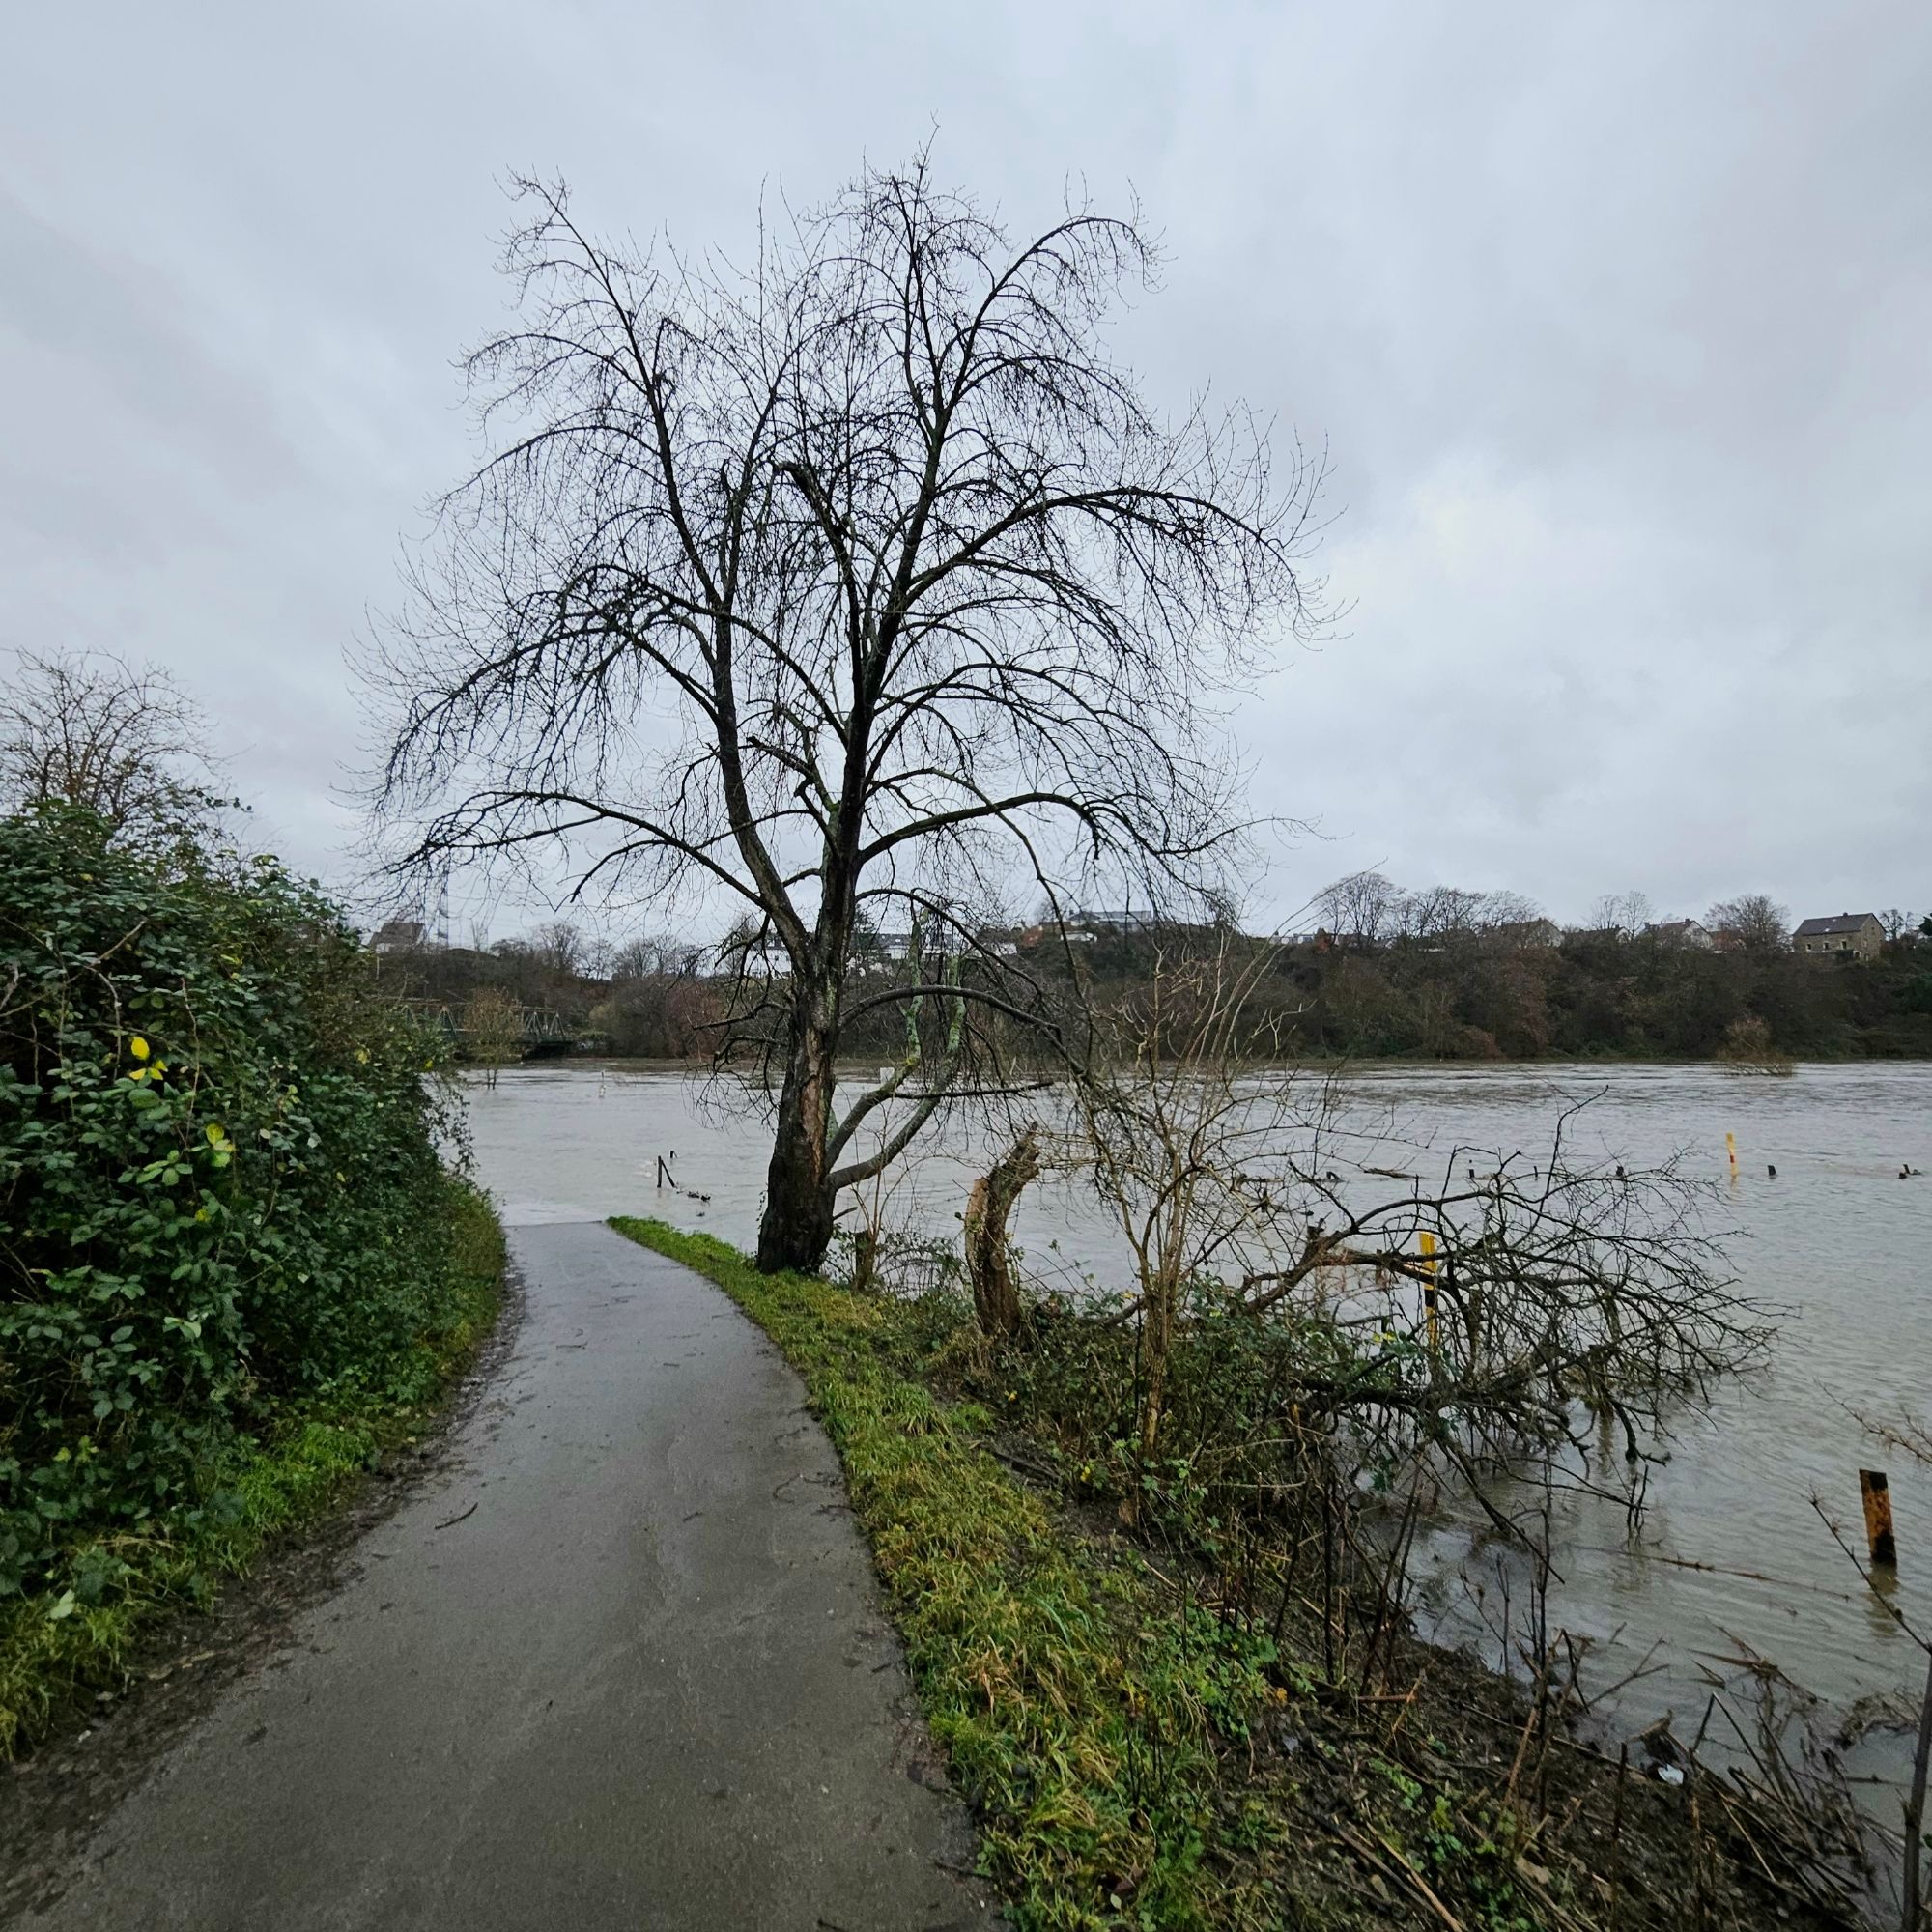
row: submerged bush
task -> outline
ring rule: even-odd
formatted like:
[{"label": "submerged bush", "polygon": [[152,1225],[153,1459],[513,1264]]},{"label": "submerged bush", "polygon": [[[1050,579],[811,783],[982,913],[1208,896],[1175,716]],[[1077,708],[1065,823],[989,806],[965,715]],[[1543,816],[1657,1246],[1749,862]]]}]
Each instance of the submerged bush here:
[{"label": "submerged bush", "polygon": [[0,1596],[62,1582],[74,1552],[154,1533],[161,1518],[178,1533],[229,1502],[207,1477],[240,1431],[261,1431],[290,1405],[345,1392],[407,1404],[432,1392],[445,1333],[473,1299],[453,1252],[448,1180],[437,1145],[452,1126],[431,1068],[437,1047],[401,1010],[375,998],[366,953],[335,906],[270,862],[129,849],[90,814],[54,809],[0,820]]}]

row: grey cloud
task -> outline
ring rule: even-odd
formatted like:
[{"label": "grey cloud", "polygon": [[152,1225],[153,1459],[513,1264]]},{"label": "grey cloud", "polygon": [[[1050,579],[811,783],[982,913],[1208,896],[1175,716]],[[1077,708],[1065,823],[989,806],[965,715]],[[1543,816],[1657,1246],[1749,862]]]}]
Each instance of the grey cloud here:
[{"label": "grey cloud", "polygon": [[97,638],[174,664],[219,712],[266,824],[301,864],[346,876],[355,814],[331,790],[360,741],[343,650],[393,594],[395,544],[470,450],[449,359],[502,316],[491,262],[511,167],[569,175],[591,224],[743,250],[764,197],[818,198],[867,156],[895,159],[935,130],[940,165],[1024,225],[1051,215],[1070,184],[1112,203],[1136,190],[1171,253],[1165,288],[1124,321],[1122,338],[1160,394],[1244,394],[1333,453],[1336,522],[1321,560],[1353,611],[1334,643],[1293,660],[1239,719],[1264,808],[1320,820],[1325,838],[1285,851],[1255,897],[1265,917],[1351,865],[1530,891],[1563,913],[1627,884],[1683,911],[1760,886],[1796,905],[1929,901],[1932,447],[1932,14],[1907,1],[1715,9],[1504,5],[880,8],[379,7],[362,0],[301,14],[189,4],[160,13],[123,4],[42,13],[12,36],[16,94],[1,126],[0,555],[11,586],[0,641]]}]

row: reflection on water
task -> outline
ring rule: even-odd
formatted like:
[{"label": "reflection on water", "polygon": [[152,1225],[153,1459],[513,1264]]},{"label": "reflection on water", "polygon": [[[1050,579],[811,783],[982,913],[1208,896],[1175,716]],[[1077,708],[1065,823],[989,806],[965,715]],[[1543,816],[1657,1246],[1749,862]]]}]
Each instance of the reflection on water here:
[{"label": "reflection on water", "polygon": [[[1900,1163],[1932,1169],[1932,1065],[1804,1066],[1791,1080],[1736,1079],[1705,1067],[1401,1067],[1351,1074],[1349,1103],[1395,1122],[1405,1138],[1441,1153],[1458,1141],[1538,1156],[1564,1103],[1600,1094],[1574,1127],[1574,1158],[1653,1164],[1683,1149],[1723,1180],[1726,1131],[1736,1134],[1740,1178],[1727,1185],[1735,1267],[1747,1292],[1787,1310],[1773,1370],[1677,1422],[1668,1463],[1652,1472],[1640,1548],[1631,1548],[1619,1502],[1559,1492],[1552,1502],[1558,1567],[1551,1619],[1604,1646],[1597,1680],[1619,1677],[1661,1640],[1666,1666],[1623,1693],[1623,1714],[1639,1721],[1674,1708],[1681,1730],[1694,1729],[1708,1691],[1702,1668],[1745,1643],[1838,1705],[1872,1691],[1918,1692],[1917,1653],[1863,1590],[1809,1505],[1814,1492],[1861,1548],[1857,1469],[1886,1462],[1850,1414],[1932,1406],[1932,1178],[1900,1180]],[[479,1172],[513,1221],[589,1218],[640,1210],[747,1245],[754,1237],[768,1145],[757,1122],[720,1114],[680,1072],[579,1065],[506,1072],[495,1092],[471,1091]],[[1089,1266],[1111,1287],[1119,1257],[1092,1207],[1071,1183],[1025,1197],[1014,1230],[1033,1265]],[[1890,1459],[1900,1555],[1897,1605],[1921,1629],[1932,1629],[1932,1476]],[[898,1184],[889,1218],[949,1236],[983,1149],[953,1145]],[[1494,1596],[1496,1556],[1467,1530],[1443,1529],[1435,1611],[1450,1635],[1473,1631],[1478,1587]],[[671,1153],[678,1186],[709,1195],[706,1202],[654,1185],[656,1157]]]}]

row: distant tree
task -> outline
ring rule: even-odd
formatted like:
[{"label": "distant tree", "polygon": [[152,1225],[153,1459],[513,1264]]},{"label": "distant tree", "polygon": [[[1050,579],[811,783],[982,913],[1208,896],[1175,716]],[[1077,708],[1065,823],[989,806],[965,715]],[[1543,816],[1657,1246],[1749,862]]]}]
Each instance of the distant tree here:
[{"label": "distant tree", "polygon": [[1543,908],[1536,900],[1525,895],[1505,889],[1484,894],[1479,918],[1479,924],[1483,930],[1499,931],[1531,926],[1546,918]]},{"label": "distant tree", "polygon": [[1746,895],[1711,906],[1704,923],[1724,949],[1764,955],[1784,951],[1790,942],[1787,910],[1763,894]]},{"label": "distant tree", "polygon": [[1893,906],[1877,914],[1887,942],[1895,943],[1912,932],[1917,923],[1912,913]]},{"label": "distant tree", "polygon": [[1440,939],[1454,935],[1481,933],[1528,924],[1542,917],[1541,908],[1525,895],[1509,891],[1488,892],[1440,885],[1400,895],[1391,916],[1392,925],[1403,936],[1419,940]]},{"label": "distant tree", "polygon": [[660,1060],[688,1060],[707,1058],[725,1015],[724,998],[716,980],[679,972],[615,978],[610,996],[591,1009],[588,1021],[595,1032],[607,1037],[611,1051],[621,1056]]},{"label": "distant tree", "polygon": [[586,962],[586,946],[583,936],[578,927],[566,922],[552,922],[539,926],[530,936],[529,952],[534,961],[545,970],[557,975],[577,976]]},{"label": "distant tree", "polygon": [[521,1005],[507,989],[491,987],[478,990],[464,1006],[461,1022],[464,1047],[469,1057],[484,1068],[485,1087],[495,1090],[499,1067],[521,1058],[523,1046],[523,1021]]},{"label": "distant tree", "polygon": [[1448,932],[1463,928],[1469,909],[1479,895],[1444,885],[1399,893],[1390,910],[1388,923],[1396,936],[1418,941],[1434,940]]},{"label": "distant tree", "polygon": [[207,726],[197,707],[163,668],[138,668],[108,654],[21,652],[0,701],[0,808],[15,810],[51,801],[80,807],[98,815],[115,836],[145,841],[199,838],[212,829],[223,802],[214,793],[217,768],[207,748]]},{"label": "distant tree", "polygon": [[1647,895],[1638,890],[1602,895],[1596,902],[1592,917],[1593,928],[1628,941],[1637,940],[1654,919],[1655,906]]},{"label": "distant tree", "polygon": [[611,950],[609,962],[609,977],[614,981],[640,980],[683,975],[691,971],[697,948],[661,936],[639,935],[615,945]]},{"label": "distant tree", "polygon": [[1751,1013],[1741,1016],[1732,1022],[1716,1053],[1717,1060],[1733,1071],[1760,1075],[1788,1075],[1795,1070],[1794,1062],[1776,1046],[1769,1025],[1761,1016]]},{"label": "distant tree", "polygon": [[[952,1097],[1008,1087],[1014,1029],[1039,1053],[1058,1038],[1054,989],[957,931],[971,969],[847,984],[860,909],[897,928],[1007,895],[1021,877],[1058,905],[1094,891],[1182,914],[1242,864],[1241,815],[1208,697],[1245,687],[1278,641],[1319,627],[1301,570],[1322,475],[1319,463],[1272,461],[1262,420],[1245,411],[1161,410],[1111,351],[1109,322],[1156,259],[1139,227],[1082,208],[1019,245],[973,203],[936,188],[923,156],[903,174],[869,169],[829,209],[767,230],[742,270],[716,255],[642,259],[587,236],[559,187],[523,184],[537,214],[507,254],[521,312],[468,363],[492,446],[446,510],[373,672],[393,705],[379,795],[400,869],[463,858],[552,860],[577,886],[666,894],[695,884],[747,909],[791,971],[744,1004],[737,1048],[768,1087],[776,1118],[757,1256],[761,1268],[815,1267],[829,1247],[838,1194],[883,1172]],[[840,1040],[876,1011],[904,1038],[900,1066],[857,1095],[839,1094]]]},{"label": "distant tree", "polygon": [[1928,913],[1919,921],[1918,928],[1920,935],[1928,939],[1932,939],[1932,913]]},{"label": "distant tree", "polygon": [[1339,940],[1368,946],[1391,935],[1403,896],[1399,887],[1378,871],[1367,870],[1351,873],[1331,883],[1316,895],[1315,902],[1326,929]]}]

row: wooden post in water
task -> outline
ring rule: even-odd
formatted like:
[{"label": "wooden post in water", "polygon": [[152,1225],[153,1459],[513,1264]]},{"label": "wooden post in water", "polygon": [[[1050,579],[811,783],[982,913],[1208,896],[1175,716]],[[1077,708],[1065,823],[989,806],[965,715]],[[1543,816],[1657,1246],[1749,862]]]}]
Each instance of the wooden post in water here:
[{"label": "wooden post in water", "polygon": [[1884,1471],[1860,1469],[1859,1476],[1870,1559],[1875,1566],[1895,1568],[1897,1560],[1888,1477]]},{"label": "wooden post in water", "polygon": [[1438,1349],[1438,1318],[1435,1255],[1437,1243],[1434,1232],[1424,1231],[1419,1234],[1419,1243],[1427,1277],[1422,1288],[1428,1347],[1433,1354]]},{"label": "wooden post in water", "polygon": [[1738,1155],[1734,1133],[1728,1130],[1725,1135],[1730,1173],[1733,1178],[1737,1178],[1739,1171]]}]

